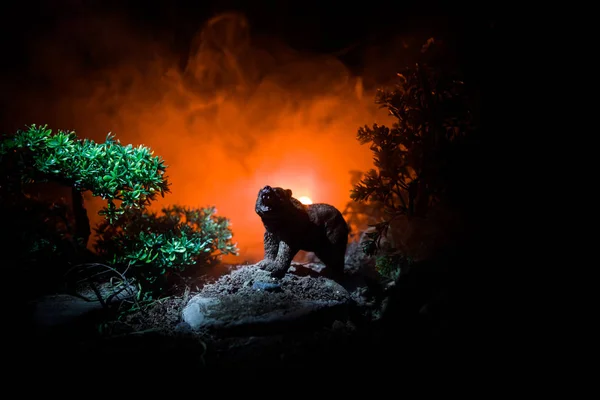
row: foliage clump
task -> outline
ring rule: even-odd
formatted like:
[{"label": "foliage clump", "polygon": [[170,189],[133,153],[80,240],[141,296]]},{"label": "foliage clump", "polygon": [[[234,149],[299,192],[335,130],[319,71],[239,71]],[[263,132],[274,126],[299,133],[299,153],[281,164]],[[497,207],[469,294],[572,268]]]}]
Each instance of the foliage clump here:
[{"label": "foliage clump", "polygon": [[130,271],[143,288],[146,294],[159,293],[166,291],[167,278],[174,273],[190,272],[195,265],[205,266],[219,262],[220,255],[237,254],[237,246],[233,242],[228,218],[216,215],[216,208],[210,207],[198,209],[175,205],[162,208],[162,214],[134,209],[127,210],[119,219],[112,224],[105,220],[96,229],[98,240],[95,246],[98,254],[121,269]]},{"label": "foliage clump", "polygon": [[[164,161],[146,146],[123,145],[109,132],[104,143],[79,138],[74,131],[53,131],[45,126],[30,125],[26,130],[19,130],[13,135],[0,135],[0,209],[7,219],[3,229],[2,250],[16,260],[13,266],[61,264],[66,271],[88,271],[92,268],[76,268],[72,266],[92,259],[95,267],[100,260],[108,265],[103,270],[114,272],[118,278],[139,287],[138,297],[151,298],[165,293],[169,274],[174,271],[182,272],[192,266],[203,266],[216,262],[221,254],[236,254],[236,245],[231,242],[232,235],[227,218],[215,215],[215,207],[199,209],[176,206],[163,208],[163,216],[150,212],[148,207],[159,195],[163,196],[170,191]],[[95,230],[98,240],[96,246],[97,253],[92,256],[87,247],[91,229],[84,203],[84,191],[106,202],[99,212],[103,219]],[[46,276],[59,277],[63,271],[59,269],[43,268]],[[59,196],[65,189],[70,193],[66,196]]]},{"label": "foliage clump", "polygon": [[375,265],[378,272],[383,276],[389,279],[397,280],[402,272],[407,269],[412,265],[413,261],[411,258],[399,253],[393,254],[386,254],[377,256],[375,261]]},{"label": "foliage clump", "polygon": [[0,144],[0,163],[6,163],[14,171],[18,171],[18,181],[13,183],[19,186],[38,181],[57,181],[71,186],[80,192],[89,191],[94,195],[107,200],[107,206],[99,212],[111,222],[129,208],[141,208],[151,203],[159,194],[163,196],[169,191],[164,161],[145,146],[121,145],[114,135],[109,132],[104,143],[97,143],[89,139],[79,139],[74,131],[66,131],[60,130],[54,133],[46,125],[37,127],[34,123],[26,130],[19,130],[14,136],[3,135]]}]

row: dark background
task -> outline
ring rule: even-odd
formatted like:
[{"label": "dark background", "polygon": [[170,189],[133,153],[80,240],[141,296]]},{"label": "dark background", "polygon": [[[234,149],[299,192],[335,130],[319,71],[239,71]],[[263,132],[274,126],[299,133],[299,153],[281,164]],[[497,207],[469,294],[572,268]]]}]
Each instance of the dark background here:
[{"label": "dark background", "polygon": [[459,2],[424,1],[381,1],[357,2],[325,1],[300,1],[292,2],[259,0],[253,1],[172,1],[158,0],[150,2],[128,1],[69,0],[63,1],[36,0],[24,2],[12,1],[6,3],[0,21],[0,47],[3,61],[0,67],[4,79],[21,80],[27,85],[27,72],[32,63],[44,63],[28,50],[28,45],[41,38],[57,24],[74,16],[84,17],[96,14],[111,13],[124,16],[131,26],[149,36],[166,40],[173,51],[180,54],[184,65],[193,38],[206,20],[222,12],[240,11],[248,18],[253,35],[264,35],[278,37],[295,49],[336,55],[354,71],[359,74],[365,62],[365,49],[383,45],[396,35],[443,38],[454,51],[458,61],[468,74],[479,81],[492,65],[487,58],[490,50],[496,46],[497,32],[502,21],[482,7],[467,6]]},{"label": "dark background", "polygon": [[[0,130],[4,133],[13,132],[36,120],[52,121],[47,112],[31,110],[61,97],[62,82],[47,82],[48,77],[61,76],[55,73],[43,77],[39,72],[46,68],[61,69],[56,60],[48,60],[32,51],[33,45],[65,22],[102,14],[120,15],[136,34],[166,43],[170,51],[179,58],[181,69],[185,68],[193,42],[205,22],[220,13],[234,11],[243,13],[248,19],[252,36],[276,37],[294,49],[337,56],[355,75],[361,75],[368,66],[387,64],[377,70],[382,80],[392,78],[397,69],[393,61],[394,53],[393,41],[398,37],[413,38],[415,43],[423,43],[429,37],[441,39],[448,50],[448,60],[457,66],[478,100],[481,141],[481,149],[472,163],[481,174],[491,163],[490,154],[502,145],[502,120],[507,115],[505,106],[497,93],[508,90],[501,66],[505,64],[506,34],[511,28],[507,19],[491,12],[493,8],[458,2],[426,1],[379,1],[357,2],[325,1],[297,1],[293,2],[257,0],[251,1],[129,1],[63,0],[6,1],[0,20]],[[490,176],[478,182],[473,176],[478,193],[477,199],[485,198],[483,184],[492,182]],[[490,207],[479,200],[470,202],[473,207]],[[100,68],[94,62],[77,68]],[[372,54],[385,54],[386,60],[380,60]],[[36,106],[26,106],[30,98]],[[383,49],[380,53],[372,50],[378,48]],[[113,60],[100,60],[107,64]]]},{"label": "dark background", "polygon": [[[96,15],[111,14],[124,18],[132,31],[167,44],[171,52],[180,59],[181,69],[185,67],[193,41],[207,20],[223,12],[234,11],[243,13],[248,19],[252,36],[276,37],[294,49],[337,56],[355,75],[361,75],[368,66],[384,64],[374,56],[373,49],[382,48],[387,67],[377,70],[382,80],[392,78],[397,69],[393,62],[394,48],[390,47],[396,37],[414,38],[415,43],[423,43],[429,37],[443,40],[450,56],[449,60],[457,65],[478,100],[481,148],[469,162],[475,166],[472,180],[478,194],[476,201],[472,200],[470,206],[482,208],[491,207],[480,200],[497,197],[494,193],[484,194],[485,189],[493,190],[493,179],[489,176],[479,182],[475,173],[483,174],[493,167],[490,154],[502,146],[503,121],[508,114],[499,92],[510,92],[502,66],[506,65],[507,33],[513,28],[505,17],[493,12],[494,5],[476,5],[466,2],[420,1],[296,1],[292,2],[256,0],[252,1],[166,1],[33,0],[35,1],[5,1],[0,19],[0,133],[11,133],[34,121],[52,121],[47,112],[28,109],[27,104],[31,97],[37,109],[46,101],[50,102],[61,97],[61,82],[50,82],[39,78],[39,71],[46,68],[57,69],[57,60],[49,60],[31,51],[33,45],[65,22]],[[83,68],[100,68],[92,63]],[[100,60],[108,64],[112,60]],[[55,73],[47,76],[61,76]]]},{"label": "dark background", "polygon": [[[39,41],[50,36],[59,27],[67,32],[72,21],[86,21],[88,17],[99,15],[117,15],[124,20],[130,31],[143,37],[132,41],[159,40],[179,62],[181,70],[185,69],[194,42],[206,21],[219,14],[231,11],[240,12],[248,19],[251,37],[274,37],[296,50],[332,55],[342,61],[353,74],[372,77],[364,83],[372,89],[391,79],[429,37],[443,41],[448,55],[446,59],[458,68],[476,101],[483,142],[479,161],[489,163],[489,152],[502,145],[502,121],[508,114],[499,92],[510,93],[504,66],[511,60],[506,57],[508,32],[512,29],[511,20],[493,11],[495,5],[476,5],[466,2],[422,1],[379,1],[357,2],[327,1],[198,1],[178,0],[132,1],[62,0],[7,1],[0,17],[0,51],[3,61],[0,65],[0,132],[9,133],[35,121],[46,121],[52,125],[65,127],[75,123],[59,118],[55,122],[49,111],[42,110],[44,101],[53,102],[68,92],[68,73],[60,74],[60,60],[46,59],[32,50]],[[84,69],[111,68],[110,63],[129,62],[92,57],[89,63],[82,63],[86,56],[78,55],[77,73],[86,76]],[[412,41],[412,49],[405,51],[397,45],[397,37]],[[82,34],[80,28],[73,28],[73,35]],[[93,49],[76,50],[93,53]],[[65,60],[66,71],[71,60]],[[44,74],[46,68],[54,72]],[[144,61],[134,60],[142,66]]]},{"label": "dark background", "polygon": [[[388,2],[264,1],[169,1],[159,0],[151,2],[133,1],[7,1],[0,17],[0,51],[3,59],[0,65],[0,132],[5,133],[21,128],[31,122],[17,112],[5,112],[3,105],[9,104],[21,94],[19,88],[32,88],[44,84],[36,81],[30,72],[44,67],[45,60],[30,52],[30,44],[44,37],[45,33],[68,16],[83,16],[111,12],[124,16],[131,25],[146,35],[168,42],[173,52],[180,55],[182,67],[186,64],[190,46],[198,31],[206,20],[222,12],[239,10],[248,18],[253,34],[278,37],[294,49],[337,55],[355,73],[360,75],[366,65],[375,61],[367,59],[368,50],[388,43],[397,35],[419,38],[435,37],[443,39],[451,52],[453,60],[460,68],[465,78],[478,94],[481,109],[482,137],[480,148],[469,162],[474,165],[471,177],[474,186],[466,189],[477,193],[477,197],[471,197],[472,215],[474,219],[484,214],[492,217],[493,213],[482,211],[491,207],[493,179],[478,180],[477,176],[488,172],[493,167],[490,155],[502,132],[499,122],[503,113],[500,101],[495,95],[505,83],[498,79],[504,55],[506,23],[488,10],[472,8],[455,2],[428,2],[406,1]],[[486,283],[477,277],[495,261],[490,259],[488,251],[493,238],[484,236],[483,232],[489,233],[495,225],[491,220],[479,221],[473,232],[482,232],[474,237],[468,258],[461,259],[462,265],[479,270],[468,279],[476,281],[477,290],[486,291]],[[486,332],[482,324],[469,331],[467,342]],[[471,304],[469,310],[478,319],[477,304]],[[452,278],[452,285],[462,279],[465,273]]]}]

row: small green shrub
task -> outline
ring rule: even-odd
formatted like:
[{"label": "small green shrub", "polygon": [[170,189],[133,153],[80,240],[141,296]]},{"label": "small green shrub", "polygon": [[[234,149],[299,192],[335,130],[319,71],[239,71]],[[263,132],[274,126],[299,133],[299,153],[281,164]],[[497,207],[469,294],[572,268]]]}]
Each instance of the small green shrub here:
[{"label": "small green shrub", "polygon": [[205,266],[218,262],[221,255],[237,254],[236,244],[232,242],[232,235],[228,219],[217,215],[214,207],[196,209],[173,205],[162,209],[162,214],[134,209],[127,210],[112,224],[106,221],[98,225],[96,229],[98,240],[96,244],[97,253],[136,279],[146,296],[155,296],[165,292],[170,274],[186,272],[189,276],[194,270],[194,265]]},{"label": "small green shrub", "polygon": [[399,253],[391,254],[381,255],[376,257],[375,266],[377,271],[383,276],[393,280],[397,280],[402,272],[403,271],[410,266],[414,262],[411,258]]}]

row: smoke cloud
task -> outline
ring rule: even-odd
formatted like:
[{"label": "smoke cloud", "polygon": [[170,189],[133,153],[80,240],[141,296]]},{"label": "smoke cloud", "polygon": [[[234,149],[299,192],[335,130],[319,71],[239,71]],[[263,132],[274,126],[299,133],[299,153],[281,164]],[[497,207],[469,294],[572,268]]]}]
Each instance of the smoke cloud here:
[{"label": "smoke cloud", "polygon": [[[3,82],[3,89],[18,94],[3,109],[17,116],[15,130],[33,123],[47,124],[54,129],[73,129],[82,137],[101,141],[112,131],[122,143],[149,146],[165,160],[172,193],[157,201],[153,210],[170,203],[198,207],[216,205],[219,214],[230,219],[241,257],[224,259],[229,262],[255,261],[262,258],[262,225],[254,210],[256,195],[263,185],[289,187],[296,197],[308,196],[315,202],[327,202],[343,210],[349,199],[351,170],[366,170],[372,166],[372,155],[367,146],[361,146],[355,138],[359,126],[376,122],[390,123],[373,102],[373,92],[363,87],[363,77],[354,76],[336,57],[296,51],[274,38],[253,36],[250,25],[242,14],[228,13],[209,19],[196,35],[184,60],[167,42],[132,29],[122,17],[108,16],[60,21],[29,49],[32,58],[27,82]],[[93,222],[99,205],[93,202],[87,207]]]}]

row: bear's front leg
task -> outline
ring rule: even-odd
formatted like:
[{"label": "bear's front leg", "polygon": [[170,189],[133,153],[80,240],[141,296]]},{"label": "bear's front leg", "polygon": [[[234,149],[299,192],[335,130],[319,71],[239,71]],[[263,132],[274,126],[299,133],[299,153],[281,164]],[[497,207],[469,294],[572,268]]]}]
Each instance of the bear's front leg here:
[{"label": "bear's front leg", "polygon": [[279,238],[274,234],[266,231],[264,235],[264,259],[259,262],[258,265],[259,268],[271,271],[275,269],[274,264],[275,264],[279,249]]},{"label": "bear's front leg", "polygon": [[270,269],[272,278],[273,277],[279,278],[283,277],[288,270],[291,264],[293,258],[297,252],[297,250],[292,248],[284,241],[280,241],[278,253],[274,263],[272,269]]},{"label": "bear's front leg", "polygon": [[266,231],[264,235],[264,259],[270,261],[275,261],[279,251],[279,247],[280,241],[278,237],[274,234],[270,232]]}]

